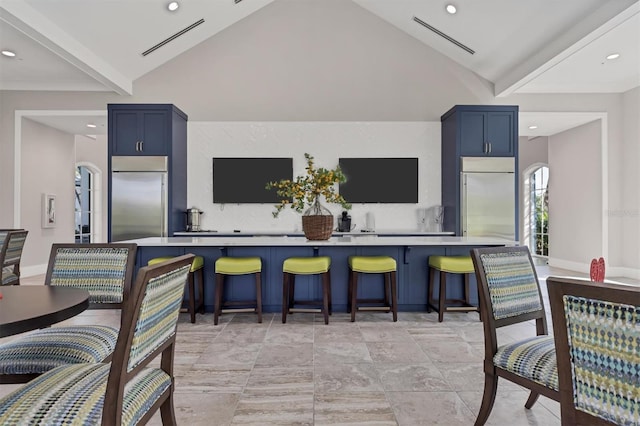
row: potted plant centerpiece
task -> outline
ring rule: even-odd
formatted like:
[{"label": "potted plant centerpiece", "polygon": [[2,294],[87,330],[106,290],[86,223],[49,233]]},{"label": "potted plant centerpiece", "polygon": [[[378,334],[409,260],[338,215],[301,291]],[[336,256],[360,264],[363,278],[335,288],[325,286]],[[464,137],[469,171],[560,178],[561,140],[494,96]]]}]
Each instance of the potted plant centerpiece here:
[{"label": "potted plant centerpiece", "polygon": [[307,164],[305,168],[306,173],[297,177],[293,180],[286,179],[267,183],[266,189],[276,189],[277,193],[283,200],[275,206],[274,217],[278,217],[279,213],[288,206],[298,212],[302,213],[306,205],[310,206],[302,215],[302,227],[307,240],[325,240],[331,237],[334,227],[334,218],[330,211],[320,203],[321,195],[327,203],[338,203],[345,209],[350,209],[351,205],[336,191],[336,183],[346,182],[346,177],[338,165],[335,169],[315,168],[314,157],[305,152],[305,157]]}]

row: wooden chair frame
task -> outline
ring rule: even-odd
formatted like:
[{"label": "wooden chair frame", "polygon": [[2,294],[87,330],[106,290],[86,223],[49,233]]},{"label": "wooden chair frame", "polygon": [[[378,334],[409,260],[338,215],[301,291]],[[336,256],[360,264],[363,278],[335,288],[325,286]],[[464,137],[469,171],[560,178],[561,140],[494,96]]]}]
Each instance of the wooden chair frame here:
[{"label": "wooden chair frame", "polygon": [[590,299],[635,306],[640,306],[640,287],[628,285],[599,282],[594,282],[564,277],[548,277],[547,284],[551,307],[557,358],[561,414],[562,425],[578,425],[591,426],[612,425],[616,424],[607,420],[576,408],[574,401],[574,394],[571,359],[568,338],[567,326],[563,296],[568,295]]},{"label": "wooden chair frame", "polygon": [[1,270],[6,267],[13,267],[13,272],[17,278],[15,281],[6,285],[20,285],[20,266],[21,256],[11,261],[6,261],[6,255],[13,238],[23,236],[25,241],[28,231],[23,229],[2,229],[0,232],[6,232],[6,234],[0,245],[0,280],[1,278]]},{"label": "wooden chair frame", "polygon": [[[525,408],[529,409],[535,404],[540,394],[559,402],[559,393],[545,386],[512,373],[496,366],[492,360],[498,349],[497,328],[532,320],[536,321],[536,336],[549,335],[548,331],[544,306],[540,310],[502,319],[495,319],[485,270],[480,257],[483,254],[512,253],[526,253],[528,257],[536,282],[539,283],[536,271],[527,246],[509,246],[505,247],[478,248],[470,251],[475,270],[478,286],[480,313],[483,322],[485,346],[485,355],[484,364],[485,382],[482,403],[475,424],[477,426],[484,425],[490,414],[495,400],[499,376],[530,390],[530,394],[525,404]],[[542,295],[538,283],[538,293],[542,304]]]},{"label": "wooden chair frame", "polygon": [[123,308],[123,327],[120,332],[112,360],[106,389],[102,419],[102,426],[121,426],[122,408],[125,384],[159,355],[161,355],[160,368],[172,378],[172,384],[149,409],[139,423],[146,424],[160,407],[162,421],[163,425],[176,425],[175,413],[173,402],[173,393],[175,386],[173,371],[175,348],[176,332],[128,373],[127,369],[135,328],[140,312],[148,282],[152,279],[187,265],[191,265],[195,256],[191,253],[173,259],[167,262],[141,268],[138,273],[137,278],[130,295]]}]

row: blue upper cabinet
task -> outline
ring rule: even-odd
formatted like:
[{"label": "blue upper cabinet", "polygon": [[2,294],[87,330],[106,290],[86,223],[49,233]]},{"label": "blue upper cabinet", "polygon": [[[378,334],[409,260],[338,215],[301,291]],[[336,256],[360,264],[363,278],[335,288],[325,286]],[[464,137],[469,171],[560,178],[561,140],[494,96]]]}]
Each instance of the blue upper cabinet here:
[{"label": "blue upper cabinet", "polygon": [[458,152],[460,156],[503,156],[512,157],[517,155],[517,143],[518,137],[517,132],[518,106],[456,106],[444,115],[442,119],[453,119],[457,123],[454,138],[448,142],[458,145]]},{"label": "blue upper cabinet", "polygon": [[186,115],[172,105],[164,104],[109,104],[108,108],[109,128],[108,132],[110,156],[129,156],[133,155],[154,156],[166,156],[171,154],[173,139],[172,134],[176,121],[186,121]]}]

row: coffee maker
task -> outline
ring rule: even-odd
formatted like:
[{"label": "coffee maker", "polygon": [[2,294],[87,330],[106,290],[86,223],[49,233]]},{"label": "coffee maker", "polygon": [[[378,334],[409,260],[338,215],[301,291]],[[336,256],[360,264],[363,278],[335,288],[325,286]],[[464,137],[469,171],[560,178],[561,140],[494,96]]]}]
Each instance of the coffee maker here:
[{"label": "coffee maker", "polygon": [[186,213],[186,232],[200,232],[200,216],[203,212],[193,206],[192,208],[186,210],[185,215]]},{"label": "coffee maker", "polygon": [[351,216],[347,214],[349,213],[347,211],[343,211],[342,216],[338,218],[338,232],[350,232],[352,228],[351,227]]}]

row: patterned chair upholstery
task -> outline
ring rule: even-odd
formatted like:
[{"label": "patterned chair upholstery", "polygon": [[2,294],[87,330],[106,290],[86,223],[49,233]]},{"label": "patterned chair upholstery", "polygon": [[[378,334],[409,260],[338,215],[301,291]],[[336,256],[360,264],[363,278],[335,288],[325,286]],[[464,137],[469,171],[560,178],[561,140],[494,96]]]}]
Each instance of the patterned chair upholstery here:
[{"label": "patterned chair upholstery", "polygon": [[[118,334],[118,328],[102,325],[53,327],[32,332],[0,345],[0,383],[24,383],[53,368],[66,364],[93,362],[103,362],[109,359],[115,347]],[[120,309],[129,294],[135,265],[135,259],[137,248],[135,244],[112,243],[108,244],[54,244],[51,251],[45,285],[70,286],[87,289],[90,294],[90,308],[109,308]]]},{"label": "patterned chair upholstery", "polygon": [[[497,247],[471,250],[478,286],[485,339],[485,359],[484,364],[485,382],[482,402],[475,425],[483,425],[491,413],[497,389],[499,376],[529,389],[531,394],[525,404],[526,408],[532,408],[540,394],[559,401],[557,365],[553,337],[548,335],[545,312],[537,277],[529,251],[526,247]],[[498,328],[535,319],[537,336],[531,336],[499,347],[496,332]]]},{"label": "patterned chair upholstery", "polygon": [[640,425],[640,287],[565,278],[549,277],[547,283],[551,307],[558,363],[561,413],[562,425]]},{"label": "patterned chair upholstery", "polygon": [[28,231],[19,229],[12,230],[0,230],[0,285],[20,285],[20,263],[22,254]]},{"label": "patterned chair upholstery", "polygon": [[[0,399],[0,424],[33,425],[52,425],[67,424],[90,425],[126,425],[145,424],[160,407],[163,424],[176,425],[172,394],[174,386],[173,367],[176,328],[185,285],[194,255],[183,255],[167,262],[141,268],[131,295],[123,307],[123,324],[111,363],[76,364],[57,367]],[[161,353],[161,361],[148,366]]]}]

